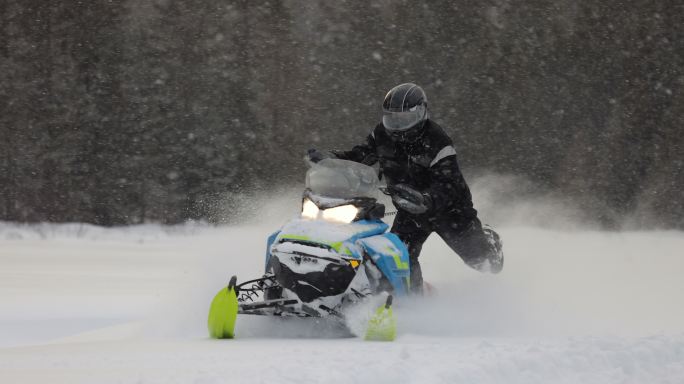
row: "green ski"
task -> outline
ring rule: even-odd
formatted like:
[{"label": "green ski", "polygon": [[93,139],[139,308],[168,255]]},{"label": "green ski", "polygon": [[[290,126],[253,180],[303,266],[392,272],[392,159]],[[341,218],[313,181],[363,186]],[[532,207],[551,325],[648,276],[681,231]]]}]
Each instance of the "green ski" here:
[{"label": "green ski", "polygon": [[238,311],[238,305],[236,287],[237,278],[233,275],[227,287],[222,289],[217,293],[212,302],[210,307],[208,321],[208,326],[210,337],[218,339],[234,338],[234,329]]},{"label": "green ski", "polygon": [[369,321],[367,331],[365,336],[365,340],[380,341],[393,341],[396,336],[396,320],[393,315],[393,312],[391,307],[393,298],[392,295],[389,295],[385,304],[377,309],[373,317]]}]

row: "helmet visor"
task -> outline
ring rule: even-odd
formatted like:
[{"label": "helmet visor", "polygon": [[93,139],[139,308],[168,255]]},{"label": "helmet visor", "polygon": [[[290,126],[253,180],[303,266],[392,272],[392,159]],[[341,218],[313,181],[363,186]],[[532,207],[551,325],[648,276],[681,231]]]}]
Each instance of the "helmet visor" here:
[{"label": "helmet visor", "polygon": [[423,105],[419,105],[408,111],[398,112],[384,111],[382,121],[386,129],[393,132],[401,132],[409,129],[424,119],[425,115],[425,108]]}]

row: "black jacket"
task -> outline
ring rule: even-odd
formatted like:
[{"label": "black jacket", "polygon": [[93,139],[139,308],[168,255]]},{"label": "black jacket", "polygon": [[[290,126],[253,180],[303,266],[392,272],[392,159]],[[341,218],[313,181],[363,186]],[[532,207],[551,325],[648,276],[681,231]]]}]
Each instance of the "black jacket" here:
[{"label": "black jacket", "polygon": [[382,124],[378,124],[367,138],[367,143],[355,146],[351,151],[333,151],[336,157],[372,165],[379,161],[381,174],[386,178],[388,185],[405,183],[432,196],[433,206],[429,216],[454,215],[463,220],[475,218],[478,214],[473,207],[471,193],[459,168],[456,154],[451,140],[441,127],[430,120],[426,120],[423,134],[413,143],[399,143],[391,138]]}]

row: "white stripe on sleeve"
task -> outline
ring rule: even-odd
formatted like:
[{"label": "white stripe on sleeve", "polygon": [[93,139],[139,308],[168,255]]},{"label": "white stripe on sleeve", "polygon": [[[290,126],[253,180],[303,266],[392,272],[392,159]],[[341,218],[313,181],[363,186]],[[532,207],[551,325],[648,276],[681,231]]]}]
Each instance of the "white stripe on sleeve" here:
[{"label": "white stripe on sleeve", "polygon": [[430,168],[431,167],[436,164],[441,160],[449,156],[455,156],[456,152],[452,145],[448,145],[441,149],[435,157],[430,164]]}]

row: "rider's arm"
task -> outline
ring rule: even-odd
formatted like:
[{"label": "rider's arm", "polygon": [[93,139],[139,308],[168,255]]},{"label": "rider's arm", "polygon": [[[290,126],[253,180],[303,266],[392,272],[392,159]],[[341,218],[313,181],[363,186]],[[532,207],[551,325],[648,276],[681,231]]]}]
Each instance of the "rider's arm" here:
[{"label": "rider's arm", "polygon": [[448,208],[456,208],[461,210],[464,216],[476,215],[476,211],[473,208],[471,193],[458,165],[456,153],[452,146],[450,145],[443,148],[433,161],[430,167],[431,180],[430,187],[428,192],[432,200],[433,206],[433,211],[438,212]]},{"label": "rider's arm", "polygon": [[339,150],[333,150],[330,152],[340,159],[349,160],[361,163],[368,165],[372,165],[378,161],[376,150],[376,144],[373,132],[372,133],[367,136],[366,143],[354,146],[351,150],[347,151]]}]

